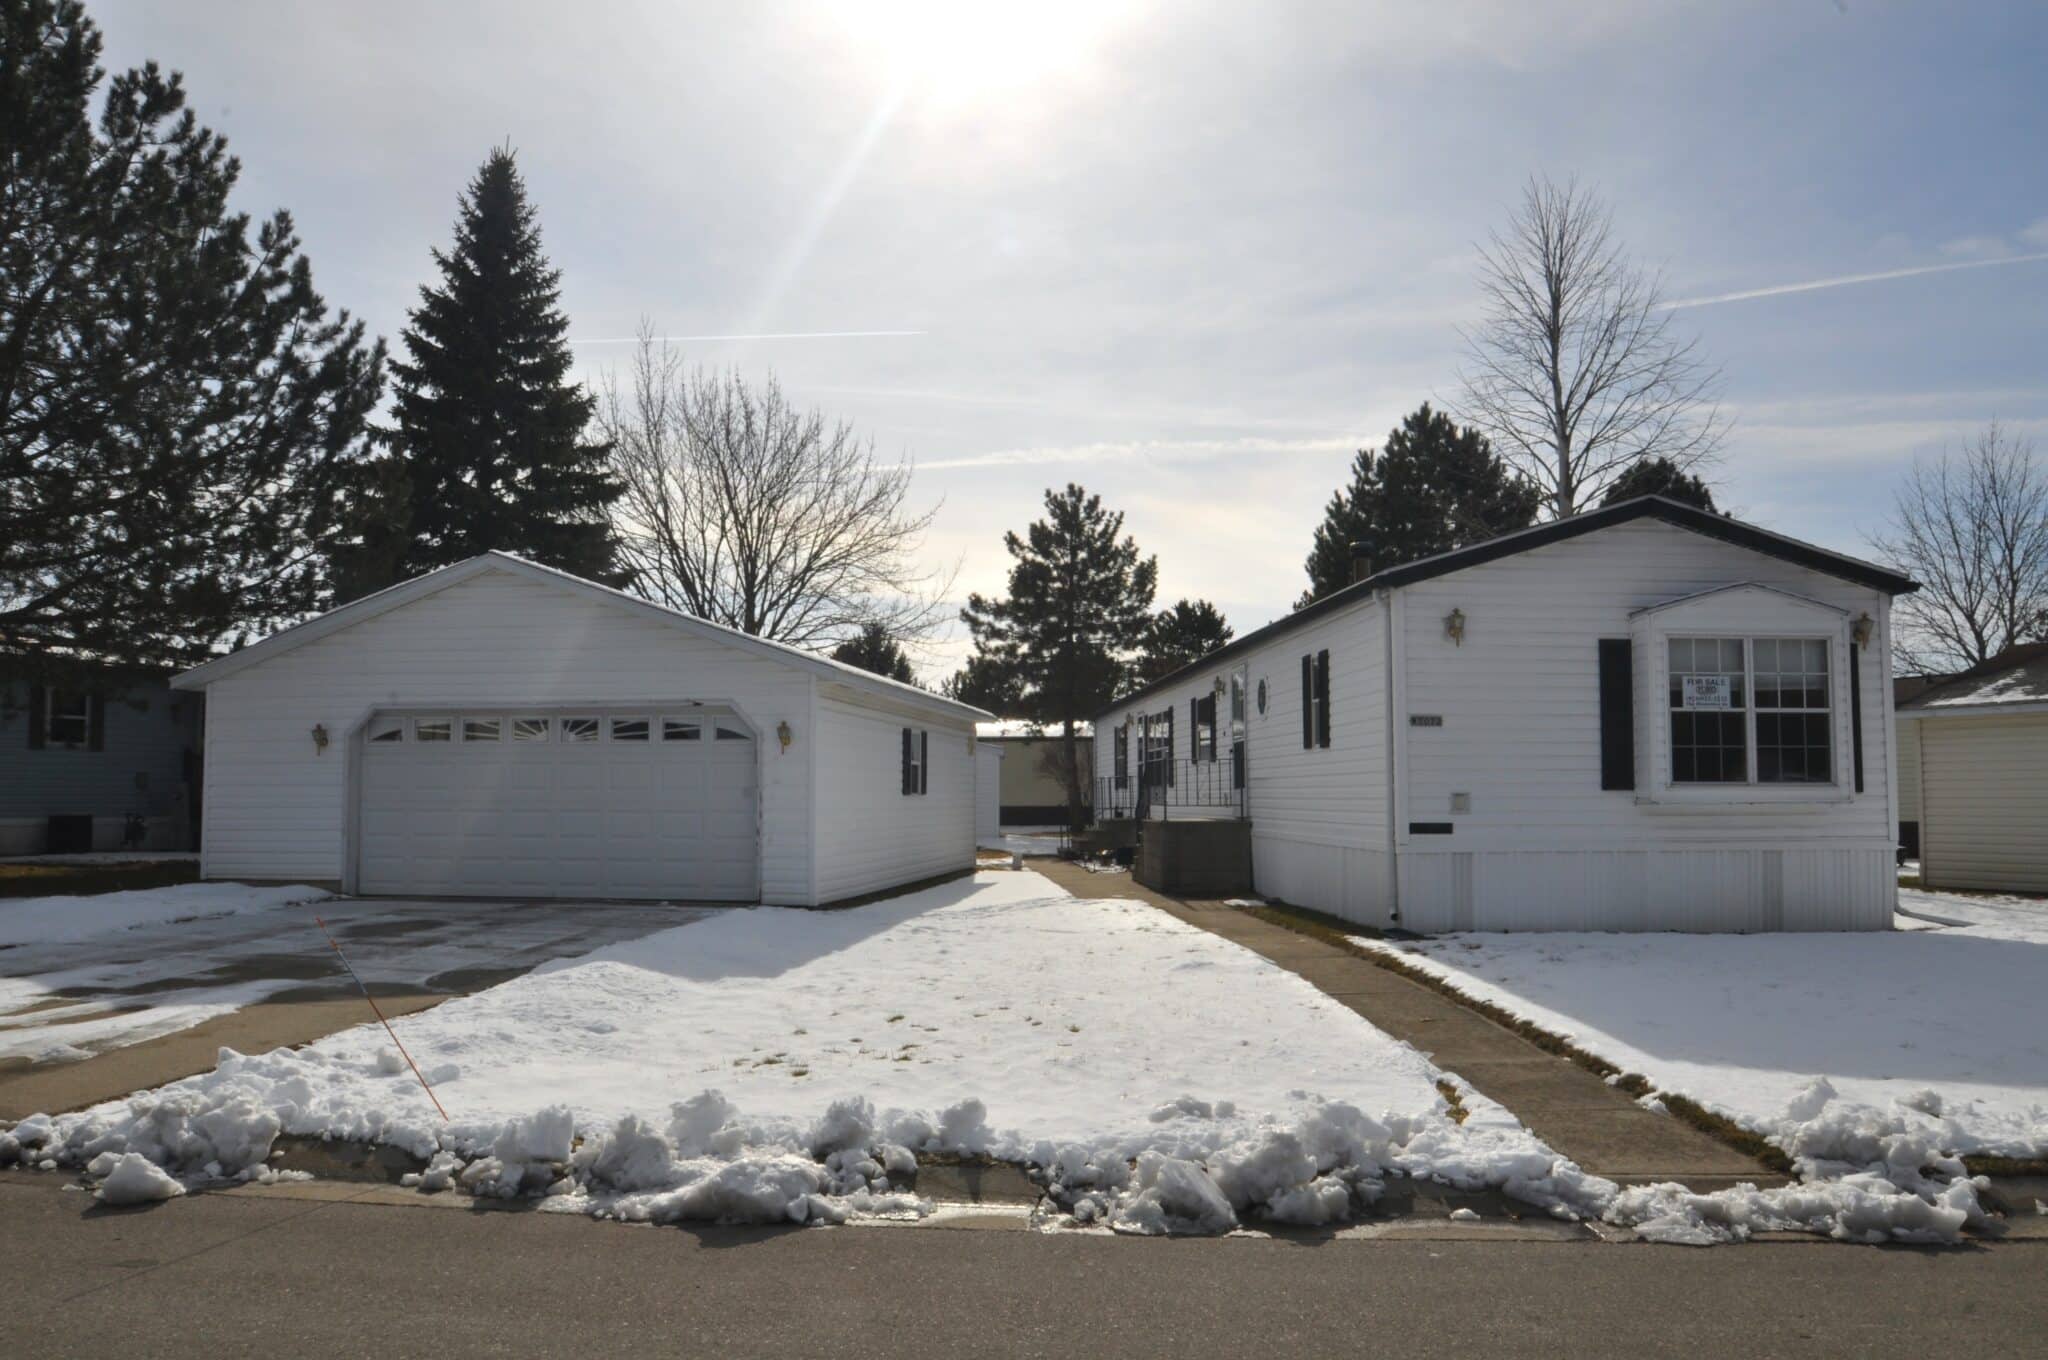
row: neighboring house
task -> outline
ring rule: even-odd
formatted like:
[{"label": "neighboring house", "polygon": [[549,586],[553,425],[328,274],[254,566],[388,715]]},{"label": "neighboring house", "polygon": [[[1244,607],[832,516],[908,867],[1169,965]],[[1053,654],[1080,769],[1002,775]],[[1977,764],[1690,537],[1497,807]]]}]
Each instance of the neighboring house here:
[{"label": "neighboring house", "polygon": [[1988,661],[1925,689],[1898,709],[1901,729],[1917,736],[1917,833],[1922,882],[1931,887],[2048,894],[2048,641],[2015,646]]},{"label": "neighboring house", "polygon": [[[1005,826],[1065,826],[1069,813],[1067,789],[1061,775],[1064,762],[1064,739],[1059,725],[1043,725],[1013,718],[978,723],[977,734],[982,741],[1003,747],[999,817]],[[1084,722],[1077,730],[1077,759],[1084,814],[1091,804],[1093,745],[1089,728]]]},{"label": "neighboring house", "polygon": [[1228,839],[1214,823],[1243,826],[1257,892],[1363,923],[1421,931],[1889,929],[1896,900],[1889,665],[1891,598],[1917,586],[1895,572],[1662,498],[1648,496],[1370,575],[1121,700],[1096,717],[1098,798],[1158,820],[1211,819],[1201,835],[1176,834],[1198,849]]},{"label": "neighboring house", "polygon": [[196,833],[196,790],[203,703],[199,696],[174,694],[162,679],[72,688],[13,681],[0,683],[0,856],[118,850],[190,850]]},{"label": "neighboring house", "polygon": [[824,904],[972,867],[975,855],[976,709],[832,660],[728,629],[506,554],[487,553],[372,595],[178,677],[175,686],[207,693],[204,877],[332,881],[351,893],[506,897],[602,897]]}]

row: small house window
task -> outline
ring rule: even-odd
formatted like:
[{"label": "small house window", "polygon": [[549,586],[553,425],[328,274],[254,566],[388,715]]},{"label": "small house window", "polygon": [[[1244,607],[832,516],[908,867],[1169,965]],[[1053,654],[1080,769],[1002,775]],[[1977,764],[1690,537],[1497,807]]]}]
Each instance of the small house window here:
[{"label": "small house window", "polygon": [[1192,722],[1191,758],[1195,761],[1215,761],[1217,754],[1216,718],[1216,695],[1212,692],[1189,702]]},{"label": "small house window", "polygon": [[662,739],[666,741],[699,741],[702,736],[702,728],[699,722],[681,719],[669,718],[663,720]]},{"label": "small house window", "polygon": [[513,741],[534,742],[547,742],[551,737],[551,719],[544,717],[531,717],[512,719],[511,733]]},{"label": "small house window", "polygon": [[89,742],[91,729],[91,699],[85,693],[53,689],[48,692],[48,707],[46,727],[47,741],[52,744],[81,747]]},{"label": "small house window", "polygon": [[421,718],[414,721],[414,739],[420,743],[447,742],[452,741],[453,731],[453,720],[448,718]]},{"label": "small house window", "polygon": [[492,718],[465,718],[462,722],[462,738],[464,742],[496,742],[502,740],[502,719]]},{"label": "small house window", "polygon": [[369,729],[368,740],[374,743],[403,742],[405,733],[405,722],[401,719],[377,719],[372,722]]},{"label": "small house window", "polygon": [[649,720],[642,718],[615,718],[610,721],[610,734],[613,741],[643,742],[649,740],[650,730]]},{"label": "small house window", "polygon": [[599,721],[593,717],[566,717],[561,720],[562,737],[565,742],[581,743],[596,742],[599,737]]},{"label": "small house window", "polygon": [[928,792],[928,732],[923,729],[901,728],[901,792],[905,795],[922,795]]}]

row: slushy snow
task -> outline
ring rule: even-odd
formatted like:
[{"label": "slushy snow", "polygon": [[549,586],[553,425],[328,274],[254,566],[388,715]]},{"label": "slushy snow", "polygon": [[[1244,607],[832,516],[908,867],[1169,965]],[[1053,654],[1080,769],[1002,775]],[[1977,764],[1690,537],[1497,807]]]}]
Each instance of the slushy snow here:
[{"label": "slushy snow", "polygon": [[59,896],[0,901],[0,947],[79,940],[101,934],[195,917],[231,915],[320,900],[331,896],[325,890],[305,885],[259,887],[233,883],[190,883],[172,886],[84,896]]}]

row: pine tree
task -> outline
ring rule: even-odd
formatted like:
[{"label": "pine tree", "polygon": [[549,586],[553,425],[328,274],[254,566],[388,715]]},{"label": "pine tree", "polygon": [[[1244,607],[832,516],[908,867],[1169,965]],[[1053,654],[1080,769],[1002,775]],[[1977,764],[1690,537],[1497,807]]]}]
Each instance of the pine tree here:
[{"label": "pine tree", "polygon": [[[544,258],[534,211],[510,150],[493,150],[462,196],[452,251],[433,251],[441,281],[425,288],[402,337],[408,359],[396,361],[395,422],[387,437],[400,474],[379,472],[403,499],[399,513],[369,496],[359,537],[369,577],[379,557],[393,559],[400,578],[426,572],[492,549],[513,552],[590,579],[621,585],[615,536],[605,514],[623,490],[608,468],[609,445],[583,438],[595,408],[593,398],[568,378],[573,358],[565,339],[568,322],[559,307],[559,274]],[[379,527],[399,545],[379,547]]]},{"label": "pine tree", "polygon": [[1227,644],[1235,634],[1219,611],[1210,601],[1181,599],[1169,609],[1162,611],[1151,620],[1137,670],[1137,679],[1147,683],[1162,678],[1196,662]]},{"label": "pine tree", "polygon": [[1603,506],[1647,495],[1658,495],[1714,513],[1718,513],[1711,490],[1702,478],[1686,471],[1667,458],[1653,455],[1638,459],[1619,476],[1600,501]]},{"label": "pine tree", "polygon": [[[1024,538],[1009,532],[1004,541],[1013,559],[1005,600],[972,595],[962,615],[987,663],[1016,675],[1020,690],[1020,716],[1061,728],[1064,769],[1079,769],[1077,724],[1111,701],[1128,676],[1148,629],[1157,576],[1156,558],[1141,558],[1133,538],[1122,535],[1123,515],[1105,510],[1099,498],[1072,484],[1045,494],[1046,517],[1030,525]],[[1067,779],[1069,822],[1078,829],[1085,817],[1079,781]]]},{"label": "pine tree", "polygon": [[1389,434],[1383,453],[1364,448],[1354,458],[1351,484],[1333,494],[1305,565],[1312,584],[1296,605],[1299,608],[1352,582],[1354,557],[1362,556],[1376,572],[1531,525],[1541,503],[1540,493],[1495,455],[1483,434],[1457,424],[1425,403]]},{"label": "pine tree", "polygon": [[985,710],[999,717],[1016,717],[1022,712],[1024,702],[1022,682],[1015,667],[1000,656],[985,652],[978,652],[969,656],[961,669],[943,683],[940,690],[948,697]]},{"label": "pine tree", "polygon": [[857,633],[840,644],[831,654],[834,660],[855,666],[881,676],[906,683],[914,683],[915,677],[909,658],[885,625],[878,621],[869,621]]},{"label": "pine tree", "polygon": [[[228,207],[241,168],[220,137],[196,123],[179,76],[149,63],[106,80],[99,29],[69,0],[0,0],[0,647],[12,668],[58,677],[87,663],[130,671],[182,667],[318,607],[324,592],[321,546],[336,508],[338,473],[364,455],[367,423],[382,391],[383,352],[345,312],[329,315],[286,212],[258,224]],[[106,83],[97,129],[91,108]]]}]

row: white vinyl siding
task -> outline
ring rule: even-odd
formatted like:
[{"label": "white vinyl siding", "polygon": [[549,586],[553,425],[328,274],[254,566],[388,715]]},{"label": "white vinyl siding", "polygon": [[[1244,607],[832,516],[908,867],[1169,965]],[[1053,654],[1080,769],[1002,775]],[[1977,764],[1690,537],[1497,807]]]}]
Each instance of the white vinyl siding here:
[{"label": "white vinyl siding", "polygon": [[[202,870],[207,877],[340,881],[348,854],[349,762],[343,740],[379,708],[462,710],[463,705],[572,711],[574,705],[613,709],[682,700],[729,704],[765,735],[783,720],[806,726],[812,677],[799,670],[559,586],[492,570],[226,676],[209,686]],[[756,744],[760,761],[761,896],[765,902],[807,904],[811,899],[810,742],[799,742],[784,754],[770,734]],[[317,722],[337,738],[318,752],[308,733]],[[882,775],[894,777],[893,756]]]},{"label": "white vinyl siding", "polygon": [[[816,900],[824,904],[973,866],[977,771],[972,721],[952,723],[904,715],[855,701],[839,686],[820,685],[815,738],[820,816],[819,821]],[[904,795],[901,781],[902,731],[925,732],[924,796]]]},{"label": "white vinyl siding", "polygon": [[1928,887],[2048,894],[2048,713],[1915,719],[1899,725],[1918,730],[1922,768],[1921,842],[1923,880]]}]

